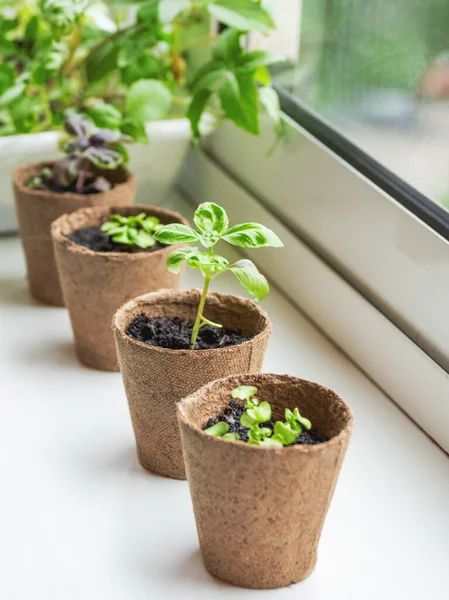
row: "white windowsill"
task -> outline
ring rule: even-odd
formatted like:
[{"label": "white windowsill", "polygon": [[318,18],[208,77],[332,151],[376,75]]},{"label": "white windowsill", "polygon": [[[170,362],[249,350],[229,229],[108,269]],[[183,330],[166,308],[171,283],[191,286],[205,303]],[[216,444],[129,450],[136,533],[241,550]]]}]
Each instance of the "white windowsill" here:
[{"label": "white windowsill", "polygon": [[[242,598],[257,596],[311,600],[361,600],[396,599],[420,600],[429,594],[442,599],[449,586],[449,458],[329,341],[274,288],[263,304],[273,322],[273,332],[263,370],[290,374],[319,382],[337,391],[351,406],[355,414],[355,429],[320,542],[317,568],[308,580],[290,588],[269,592],[254,592],[229,586],[213,579],[205,572],[200,557],[187,483],[169,480],[146,473],[137,463],[127,405],[120,375],[98,372],[79,365],[74,354],[69,320],[65,310],[42,306],[29,299],[24,278],[25,272],[18,239],[0,239],[0,400],[3,415],[0,421],[2,489],[0,504],[0,560],[4,567],[0,583],[0,597],[10,600],[116,600]],[[237,283],[228,275],[216,281],[215,290],[241,293]],[[192,212],[188,203],[173,198],[172,205],[186,214]],[[199,279],[187,274],[183,287],[198,285]],[[232,532],[223,532],[223,544]]]}]

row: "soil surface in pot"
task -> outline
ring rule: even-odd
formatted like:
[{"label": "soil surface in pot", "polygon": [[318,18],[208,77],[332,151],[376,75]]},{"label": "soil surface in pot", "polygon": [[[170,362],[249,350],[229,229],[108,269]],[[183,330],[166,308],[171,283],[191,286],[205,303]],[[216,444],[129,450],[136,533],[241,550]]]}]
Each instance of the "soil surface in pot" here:
[{"label": "soil surface in pot", "polygon": [[[244,405],[236,402],[231,401],[221,414],[209,420],[203,428],[204,429],[212,426],[221,421],[227,423],[229,427],[228,432],[231,433],[238,433],[240,441],[247,442],[248,440],[248,429],[240,425],[240,418],[245,411]],[[312,429],[308,431],[304,429],[299,435],[296,441],[292,445],[314,445],[328,441],[327,438],[316,433]],[[275,421],[271,420],[261,425],[273,430],[274,428]]]},{"label": "soil surface in pot", "polygon": [[[127,335],[136,340],[149,345],[172,349],[189,349],[190,339],[192,333],[193,325],[185,322],[177,317],[158,317],[152,318],[142,313],[133,320],[126,330]],[[250,340],[253,336],[244,335],[242,332],[205,325],[200,329],[194,350],[204,350],[236,345]]]},{"label": "soil surface in pot", "polygon": [[[100,190],[92,188],[88,189],[81,193],[76,190],[76,182],[74,182],[67,187],[61,187],[53,183],[46,181],[39,190],[47,190],[56,193],[60,194],[69,193],[81,195],[88,195],[100,193]],[[86,187],[94,183],[95,179],[91,178],[86,180],[84,184]],[[111,186],[114,187],[112,183],[111,182]],[[34,187],[29,189],[35,189]]]},{"label": "soil surface in pot", "polygon": [[99,227],[92,226],[94,227],[87,227],[76,230],[66,237],[77,244],[88,248],[96,252],[112,252],[127,253],[152,252],[166,247],[167,246],[158,242],[154,245],[145,249],[139,247],[134,245],[130,245],[113,242],[111,238],[103,233]]}]

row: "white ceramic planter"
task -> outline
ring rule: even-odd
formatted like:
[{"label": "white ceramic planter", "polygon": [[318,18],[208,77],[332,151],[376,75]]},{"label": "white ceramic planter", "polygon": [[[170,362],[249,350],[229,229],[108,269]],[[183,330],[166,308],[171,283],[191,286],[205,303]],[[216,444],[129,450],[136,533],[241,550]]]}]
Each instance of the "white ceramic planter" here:
[{"label": "white ceramic planter", "polygon": [[[149,145],[135,144],[129,145],[130,161],[129,169],[135,174],[137,184],[136,202],[142,204],[161,205],[166,198],[176,179],[188,149],[191,137],[190,124],[186,118],[152,122],[147,125],[147,131],[150,141]],[[46,159],[57,159],[61,154],[58,149],[59,132],[44,132],[42,133],[0,137],[0,190],[0,232],[15,231],[17,227],[12,190],[11,173],[17,166]],[[202,131],[204,135],[213,129],[213,121],[207,118],[202,125]]]}]

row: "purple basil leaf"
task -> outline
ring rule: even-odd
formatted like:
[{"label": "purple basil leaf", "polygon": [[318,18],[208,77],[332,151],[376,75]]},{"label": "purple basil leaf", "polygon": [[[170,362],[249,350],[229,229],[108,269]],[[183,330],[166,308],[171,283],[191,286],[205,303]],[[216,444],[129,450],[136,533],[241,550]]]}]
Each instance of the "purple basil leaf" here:
[{"label": "purple basil leaf", "polygon": [[92,125],[90,121],[77,114],[70,114],[66,119],[64,125],[66,130],[69,134],[74,135],[80,138],[85,138],[89,133],[92,129]]},{"label": "purple basil leaf", "polygon": [[106,144],[117,142],[121,136],[120,132],[118,131],[104,129],[96,132],[90,136],[89,141],[92,146],[102,146]]},{"label": "purple basil leaf", "polygon": [[84,156],[90,160],[93,164],[99,168],[104,169],[108,169],[112,170],[117,168],[123,162],[123,158],[121,154],[111,149],[107,148],[100,148],[90,147],[84,152]]},{"label": "purple basil leaf", "polygon": [[112,188],[110,183],[106,178],[99,176],[93,181],[90,185],[86,186],[85,190],[93,189],[99,192],[103,192],[107,191]]}]

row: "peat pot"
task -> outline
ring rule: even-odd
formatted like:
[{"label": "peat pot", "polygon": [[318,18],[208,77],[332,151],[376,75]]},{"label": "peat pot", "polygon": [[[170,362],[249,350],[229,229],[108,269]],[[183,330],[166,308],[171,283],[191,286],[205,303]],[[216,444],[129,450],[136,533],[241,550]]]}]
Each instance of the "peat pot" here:
[{"label": "peat pot", "polygon": [[127,207],[100,207],[84,209],[62,216],[53,223],[52,232],[55,254],[65,302],[68,309],[74,335],[77,355],[81,362],[87,366],[106,371],[119,371],[114,336],[111,325],[114,314],[121,306],[136,296],[163,288],[178,288],[180,283],[180,275],[175,275],[167,271],[166,262],[168,256],[175,247],[169,246],[150,252],[97,252],[71,241],[66,236],[79,228],[98,226],[108,220],[110,213],[118,213],[124,216],[136,215],[142,212],[159,218],[162,224],[177,223],[188,224],[180,214],[162,208],[145,205],[137,205]]},{"label": "peat pot", "polygon": [[[350,437],[353,421],[350,409],[336,393],[320,385],[286,375],[257,374],[233,376],[210,383],[180,402],[177,411],[187,472],[202,556],[206,569],[214,576],[241,587],[263,589],[283,587],[302,580],[313,571],[317,558],[317,548],[321,532]],[[301,414],[311,420],[315,431],[329,440],[316,445],[297,445],[278,448],[257,446],[239,441],[224,440],[205,434],[203,428],[209,419],[221,413],[231,398],[231,391],[242,384],[257,387],[257,397],[271,404],[274,420],[284,420],[284,409],[298,407]]]},{"label": "peat pot", "polygon": [[138,458],[143,467],[159,474],[178,479],[185,479],[185,471],[175,406],[177,402],[210,381],[237,373],[257,373],[261,369],[271,329],[271,324],[265,312],[252,301],[228,294],[208,293],[205,314],[207,318],[224,326],[254,336],[249,341],[233,346],[203,350],[175,350],[147,345],[126,335],[127,327],[137,315],[178,317],[189,323],[194,322],[200,298],[200,290],[193,289],[181,291],[166,290],[136,298],[121,308],[115,316],[113,324],[116,340],[120,366],[128,399],[132,423],[136,439]]},{"label": "peat pot", "polygon": [[133,175],[123,167],[107,174],[108,179],[116,185],[106,192],[92,194],[60,193],[44,190],[29,189],[25,184],[30,175],[38,174],[43,167],[50,166],[54,163],[47,161],[16,168],[13,173],[13,187],[20,234],[25,256],[30,292],[38,300],[46,304],[57,306],[64,306],[61,288],[54,256],[51,234],[51,223],[60,216],[84,207],[103,206],[126,206],[133,202],[135,194],[135,180]]}]

